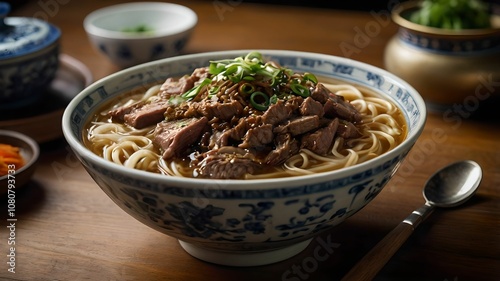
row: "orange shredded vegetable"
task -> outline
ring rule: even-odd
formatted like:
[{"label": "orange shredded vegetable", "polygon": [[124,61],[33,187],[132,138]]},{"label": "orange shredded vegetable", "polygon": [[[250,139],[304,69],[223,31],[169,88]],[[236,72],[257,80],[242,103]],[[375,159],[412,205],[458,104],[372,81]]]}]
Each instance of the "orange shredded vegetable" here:
[{"label": "orange shredded vegetable", "polygon": [[11,145],[5,144],[1,144],[0,142],[0,176],[3,176],[7,174],[10,168],[9,169],[9,165],[15,165],[16,170],[20,168],[24,165],[24,160],[20,154],[20,149],[17,147]]}]

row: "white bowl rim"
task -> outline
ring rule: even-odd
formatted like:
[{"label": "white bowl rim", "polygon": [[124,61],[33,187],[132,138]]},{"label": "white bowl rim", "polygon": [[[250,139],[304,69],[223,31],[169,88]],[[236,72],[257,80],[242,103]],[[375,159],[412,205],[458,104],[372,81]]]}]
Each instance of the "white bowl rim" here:
[{"label": "white bowl rim", "polygon": [[[184,55],[162,59],[138,65],[122,70],[96,81],[81,92],[68,104],[63,115],[62,122],[63,133],[68,143],[73,150],[77,150],[82,157],[98,163],[110,171],[120,174],[127,174],[132,178],[144,180],[149,182],[168,183],[173,186],[187,188],[201,188],[212,190],[219,188],[225,190],[264,190],[296,186],[311,185],[330,181],[334,178],[344,178],[368,170],[372,167],[376,167],[403,154],[413,146],[422,132],[426,122],[427,113],[424,100],[412,86],[397,76],[381,68],[347,58],[326,54],[299,51],[264,49],[256,49],[248,50],[243,49],[239,50],[215,51]],[[208,58],[225,54],[229,59],[252,51],[258,51],[265,55],[281,55],[298,56],[308,58],[331,59],[366,69],[375,73],[379,73],[396,81],[410,92],[421,113],[421,117],[415,125],[415,130],[408,134],[404,141],[390,151],[362,163],[336,170],[314,174],[289,177],[266,179],[253,179],[249,180],[243,179],[210,179],[188,178],[168,176],[124,167],[103,159],[89,150],[73,135],[71,127],[71,114],[77,105],[82,102],[87,95],[103,85],[110,79],[120,76],[124,76],[141,68],[146,68],[161,64],[165,64],[181,60]]]},{"label": "white bowl rim", "polygon": [[[155,38],[174,35],[190,30],[197,24],[198,20],[197,14],[191,9],[185,6],[179,4],[162,2],[131,2],[129,3],[117,4],[101,8],[90,13],[86,16],[83,22],[84,29],[90,34],[101,37],[113,39],[124,39],[128,40],[150,38]],[[142,33],[114,31],[99,27],[94,24],[94,21],[107,15],[111,14],[137,10],[156,10],[158,9],[164,10],[183,15],[186,19],[184,23],[173,29],[163,29],[157,30],[153,33]]]}]

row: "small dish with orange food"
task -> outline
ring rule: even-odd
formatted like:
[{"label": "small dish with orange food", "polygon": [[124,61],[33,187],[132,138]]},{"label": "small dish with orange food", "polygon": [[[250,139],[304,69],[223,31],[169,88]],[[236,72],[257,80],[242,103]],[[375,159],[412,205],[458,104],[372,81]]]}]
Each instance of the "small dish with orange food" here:
[{"label": "small dish with orange food", "polygon": [[0,194],[8,193],[9,192],[15,194],[16,189],[21,187],[27,184],[31,178],[35,170],[35,165],[38,159],[40,151],[38,143],[26,135],[14,131],[6,130],[0,130]]}]

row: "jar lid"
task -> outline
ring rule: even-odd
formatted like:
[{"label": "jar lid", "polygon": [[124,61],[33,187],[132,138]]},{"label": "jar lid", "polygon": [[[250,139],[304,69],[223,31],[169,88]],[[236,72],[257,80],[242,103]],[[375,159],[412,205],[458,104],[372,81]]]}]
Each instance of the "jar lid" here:
[{"label": "jar lid", "polygon": [[55,42],[60,38],[60,30],[56,27],[44,21],[35,18],[15,17],[5,17],[10,11],[10,5],[5,2],[0,2],[0,60],[12,58],[29,54],[45,48]]}]

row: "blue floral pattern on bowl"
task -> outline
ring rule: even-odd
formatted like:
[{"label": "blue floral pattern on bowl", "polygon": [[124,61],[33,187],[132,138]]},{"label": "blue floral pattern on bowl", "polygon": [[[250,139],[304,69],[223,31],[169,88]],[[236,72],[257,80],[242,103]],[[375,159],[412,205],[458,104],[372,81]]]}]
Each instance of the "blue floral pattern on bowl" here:
[{"label": "blue floral pattern on bowl", "polygon": [[96,37],[90,36],[89,39],[95,45],[97,50],[106,56],[115,64],[123,68],[124,68],[173,56],[179,55],[190,37],[190,32],[184,32],[167,39],[161,38],[155,38],[143,39],[143,41],[126,40],[106,41]]},{"label": "blue floral pattern on bowl", "polygon": [[476,36],[476,38],[463,36],[463,37],[458,36],[438,37],[432,34],[428,34],[420,32],[414,32],[407,29],[401,28],[398,33],[399,39],[406,44],[412,47],[436,53],[455,55],[464,54],[469,54],[475,52],[500,52],[500,36],[492,36],[482,37]]},{"label": "blue floral pattern on bowl", "polygon": [[[199,189],[189,189],[142,181],[105,169],[89,162],[84,162],[87,170],[109,196],[121,207],[134,214],[140,221],[172,236],[208,239],[216,241],[260,243],[259,248],[267,248],[266,244],[310,237],[320,231],[332,227],[359,210],[359,206],[364,206],[378,194],[390,178],[401,159],[402,155],[374,168],[352,176],[315,184],[262,190],[224,190],[224,186]],[[285,209],[287,216],[275,216]],[[102,176],[113,181],[102,181]],[[235,245],[235,250],[240,246]]]}]

